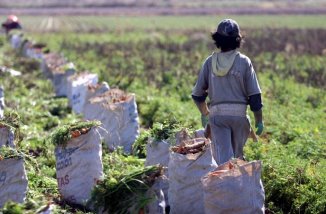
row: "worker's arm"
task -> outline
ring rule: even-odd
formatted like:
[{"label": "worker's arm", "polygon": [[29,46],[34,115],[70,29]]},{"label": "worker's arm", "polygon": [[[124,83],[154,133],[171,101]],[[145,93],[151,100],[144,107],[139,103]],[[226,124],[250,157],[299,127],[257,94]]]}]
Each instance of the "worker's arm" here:
[{"label": "worker's arm", "polygon": [[206,101],[205,103],[206,96],[200,96],[202,97],[192,95],[192,97],[197,107],[201,114],[201,118],[202,126],[205,127],[207,125],[208,121],[209,110]]},{"label": "worker's arm", "polygon": [[200,72],[199,73],[198,78],[194,87],[192,91],[192,97],[195,103],[201,114],[201,119],[203,127],[205,127],[208,122],[208,118],[209,110],[207,105],[205,101],[208,95],[208,87],[209,81],[208,83],[209,71],[209,67],[211,66],[211,62],[210,57],[208,57],[203,64]]},{"label": "worker's arm", "polygon": [[207,115],[209,114],[209,110],[206,101],[205,103],[206,96],[199,97],[199,96],[192,95],[192,97],[195,103],[201,114],[206,116]]},{"label": "worker's arm", "polygon": [[263,106],[261,98],[261,94],[260,93],[258,94],[254,94],[256,95],[249,96],[249,101],[250,109],[253,111],[255,119],[255,127],[257,128],[256,133],[257,135],[261,135],[263,131],[264,127],[263,118],[262,108]]}]

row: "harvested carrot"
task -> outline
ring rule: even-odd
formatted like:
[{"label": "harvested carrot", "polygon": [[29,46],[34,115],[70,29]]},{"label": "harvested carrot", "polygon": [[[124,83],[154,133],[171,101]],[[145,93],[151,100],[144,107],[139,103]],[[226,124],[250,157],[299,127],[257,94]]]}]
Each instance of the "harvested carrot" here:
[{"label": "harvested carrot", "polygon": [[208,175],[213,176],[219,176],[224,173],[228,171],[229,170],[219,170],[212,172]]},{"label": "harvested carrot", "polygon": [[72,138],[76,138],[80,136],[81,134],[82,133],[78,130],[74,130],[76,131],[71,131],[71,134]]},{"label": "harvested carrot", "polygon": [[204,146],[206,142],[203,140],[204,141],[194,143],[194,144],[189,145],[185,145],[185,148],[188,150],[199,148],[203,147]]},{"label": "harvested carrot", "polygon": [[184,140],[180,146],[175,146],[171,148],[172,151],[177,153],[184,154],[193,154],[198,153],[204,151],[205,146],[207,145],[209,141],[208,140],[203,138],[204,139],[196,139],[185,141]]}]

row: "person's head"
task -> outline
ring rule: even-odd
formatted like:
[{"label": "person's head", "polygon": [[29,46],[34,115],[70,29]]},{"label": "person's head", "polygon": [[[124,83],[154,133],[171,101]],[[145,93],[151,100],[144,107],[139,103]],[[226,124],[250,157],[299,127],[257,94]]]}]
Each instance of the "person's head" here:
[{"label": "person's head", "polygon": [[13,15],[9,15],[7,18],[7,19],[3,24],[2,22],[2,27],[6,30],[7,34],[10,30],[16,29],[20,29],[22,28],[20,24],[17,16]]},{"label": "person's head", "polygon": [[218,25],[216,31],[212,33],[212,38],[214,41],[217,48],[221,49],[221,51],[226,51],[233,50],[240,47],[241,45],[242,40],[242,36],[240,32],[240,28],[236,21],[231,19],[223,19]]}]

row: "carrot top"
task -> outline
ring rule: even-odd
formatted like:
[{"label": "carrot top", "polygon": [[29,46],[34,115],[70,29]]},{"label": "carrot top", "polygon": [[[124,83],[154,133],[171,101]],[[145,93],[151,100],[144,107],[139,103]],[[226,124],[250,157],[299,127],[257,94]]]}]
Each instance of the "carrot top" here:
[{"label": "carrot top", "polygon": [[[90,129],[93,127],[102,125],[100,121],[95,120],[93,121],[81,121],[65,125],[62,126],[57,128],[50,136],[49,140],[51,144],[57,145],[61,145],[65,146],[69,140],[70,140],[75,137],[79,137],[81,134],[85,134]],[[76,131],[77,132],[81,133],[78,135],[76,135]],[[88,130],[86,131],[83,130]]]}]

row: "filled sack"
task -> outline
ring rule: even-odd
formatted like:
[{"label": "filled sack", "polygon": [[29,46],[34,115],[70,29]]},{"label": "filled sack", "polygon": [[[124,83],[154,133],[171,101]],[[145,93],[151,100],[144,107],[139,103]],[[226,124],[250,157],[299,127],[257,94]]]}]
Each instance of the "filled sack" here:
[{"label": "filled sack", "polygon": [[[65,64],[67,64],[67,60],[61,55],[57,53],[49,53],[47,54],[43,54],[41,64],[41,70],[45,76],[46,77],[50,79],[54,78],[53,77],[53,73],[52,73],[55,68]],[[28,48],[28,46],[26,49],[27,52]]]},{"label": "filled sack", "polygon": [[97,84],[98,80],[98,75],[93,73],[86,72],[82,72],[82,73],[75,74],[67,78],[68,81],[67,86],[67,96],[69,100],[69,105],[71,106],[73,111],[78,114],[82,113],[83,108],[86,100],[86,96],[88,85],[95,84]]},{"label": "filled sack", "polygon": [[103,175],[102,155],[101,138],[96,126],[91,128],[78,130],[71,132],[72,139],[67,142],[66,145],[57,145],[55,150],[56,164],[56,173],[59,191],[64,199],[70,203],[77,204],[86,205],[91,196],[91,192],[93,188],[100,179],[102,179]]},{"label": "filled sack", "polygon": [[86,115],[85,117],[86,109],[91,112],[92,108],[90,101],[91,98],[98,96],[110,90],[110,88],[107,82],[101,82],[103,83],[95,84],[89,84],[87,88],[84,105],[83,108],[82,113],[83,113],[85,118],[90,119],[97,119],[95,118],[87,118]]},{"label": "filled sack", "polygon": [[204,192],[205,214],[222,214],[226,213],[233,214],[264,213],[264,201],[265,197],[264,190],[261,179],[261,161],[257,161],[247,162],[236,158],[235,160],[231,160],[219,166],[211,172],[204,176],[201,181],[203,186]]},{"label": "filled sack", "polygon": [[[25,201],[27,189],[28,182],[24,165],[24,159],[21,157],[14,157],[16,158],[0,159],[0,208],[2,208],[6,202],[11,201],[18,203],[22,203]],[[1,152],[0,155],[1,157]]]},{"label": "filled sack", "polygon": [[122,147],[125,153],[130,154],[132,151],[132,146],[139,134],[139,129],[138,114],[137,107],[134,94],[129,94],[122,91],[118,89],[110,89],[110,90],[98,96],[94,97],[89,100],[89,104],[85,111],[85,119],[96,119],[102,121],[102,126],[107,132],[103,133],[104,140],[110,150],[114,150],[118,147]]},{"label": "filled sack", "polygon": [[189,140],[183,141],[179,146],[171,147],[170,158],[168,167],[169,173],[169,184],[168,199],[170,207],[170,214],[179,214],[196,213],[200,214],[205,212],[203,194],[203,189],[200,180],[206,174],[217,167],[217,165],[212,155],[211,147],[211,143],[208,139],[202,138],[197,138]]},{"label": "filled sack", "polygon": [[169,155],[170,144],[167,142],[163,140],[161,141],[149,141],[146,146],[146,155],[145,166],[147,166],[159,164],[162,166],[166,167],[168,166],[170,154]]},{"label": "filled sack", "polygon": [[52,81],[54,88],[56,96],[60,96],[58,97],[64,96],[68,96],[68,92],[67,88],[68,80],[69,77],[75,74],[76,71],[73,63],[69,62],[71,63],[64,64],[55,68],[52,72],[52,77],[53,75]]}]

